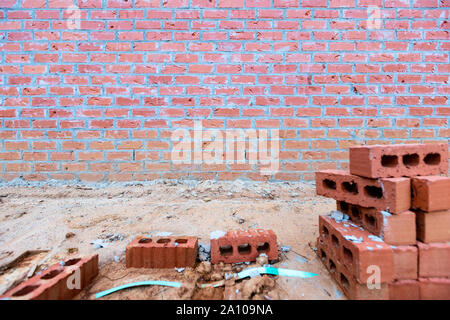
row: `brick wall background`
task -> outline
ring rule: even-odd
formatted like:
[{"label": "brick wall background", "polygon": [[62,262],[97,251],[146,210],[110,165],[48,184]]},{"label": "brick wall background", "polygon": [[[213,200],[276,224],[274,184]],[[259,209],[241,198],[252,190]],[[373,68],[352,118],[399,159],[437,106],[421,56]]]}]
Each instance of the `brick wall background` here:
[{"label": "brick wall background", "polygon": [[[311,180],[313,170],[347,167],[348,152],[346,148],[354,144],[375,143],[448,141],[450,136],[449,75],[449,0],[0,0],[0,179],[11,180],[19,177],[29,180],[141,181],[150,179],[183,177],[233,179],[240,177],[263,179],[254,165],[176,165],[170,162],[171,132],[180,127],[192,128],[195,119],[201,119],[204,128],[279,128],[282,137],[280,172],[269,178],[280,180]],[[380,6],[381,24],[377,30],[376,11],[367,6]]]}]

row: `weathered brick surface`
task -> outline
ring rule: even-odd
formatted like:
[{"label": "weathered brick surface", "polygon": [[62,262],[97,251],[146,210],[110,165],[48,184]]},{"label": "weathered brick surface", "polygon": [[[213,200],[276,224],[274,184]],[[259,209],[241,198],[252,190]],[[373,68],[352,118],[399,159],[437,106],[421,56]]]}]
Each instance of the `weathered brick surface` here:
[{"label": "weathered brick surface", "polygon": [[348,298],[354,300],[384,300],[389,299],[389,288],[387,283],[379,283],[379,288],[375,288],[369,289],[367,285],[359,283],[354,277],[351,272],[348,271],[336,256],[334,250],[328,246],[327,242],[319,237],[317,240],[317,254],[334,279]]},{"label": "weathered brick surface", "polygon": [[338,210],[348,215],[354,223],[361,226],[369,232],[382,238],[386,243],[398,246],[411,245],[416,243],[416,217],[414,212],[408,211],[394,215],[387,212],[378,210],[374,208],[368,208],[350,204],[343,201],[337,201],[337,210]]},{"label": "weathered brick surface", "polygon": [[[271,178],[282,180],[312,180],[314,170],[348,168],[347,147],[354,145],[433,142],[447,143],[450,136],[449,78],[448,1],[220,1],[216,0],[166,1],[141,0],[67,1],[1,1],[0,10],[0,177],[4,181],[19,178],[27,180],[138,181],[162,178],[214,178],[228,180],[239,178],[262,179],[257,166],[209,166],[197,164],[179,166],[169,161],[172,143],[170,133],[179,128],[193,129],[194,120],[200,119],[205,128],[230,129],[280,128],[280,171]],[[380,9],[369,8],[372,3]]]},{"label": "weathered brick surface", "polygon": [[394,274],[393,276],[394,280],[413,280],[418,278],[418,248],[415,246],[395,246],[393,249],[393,256]]},{"label": "weathered brick surface", "polygon": [[381,270],[380,279],[381,283],[391,282],[393,279],[394,271],[393,248],[382,241],[379,241],[366,231],[345,222],[337,222],[333,219],[327,216],[319,216],[319,227],[320,239],[330,250],[336,260],[343,265],[356,280],[364,285],[373,273],[368,268],[372,266],[376,266]]},{"label": "weathered brick surface", "polygon": [[420,287],[420,291],[421,299],[426,300],[450,300],[450,278],[419,278]]},{"label": "weathered brick surface", "polygon": [[425,176],[423,177],[416,177],[411,179],[412,193],[412,208],[428,212],[450,209],[450,177],[436,176]]},{"label": "weathered brick surface", "polygon": [[450,242],[450,210],[443,211],[429,212],[416,211],[417,239],[424,243],[441,242]]},{"label": "weathered brick surface", "polygon": [[410,178],[398,178],[370,179],[349,174],[347,171],[337,170],[324,170],[316,172],[316,194],[365,207],[373,207],[379,210],[387,211],[394,214],[398,214],[408,210],[411,204]]},{"label": "weathered brick surface", "polygon": [[351,174],[358,175],[370,178],[395,177],[400,177],[404,176],[411,177],[415,176],[438,175],[442,173],[447,174],[448,170],[448,146],[446,142],[439,144],[410,144],[388,145],[360,146],[349,147],[350,166],[349,167]]},{"label": "weathered brick surface", "polygon": [[[50,267],[41,273],[22,283],[5,293],[0,299],[25,300],[64,300],[71,299],[90,283],[98,275],[98,254],[86,257],[72,257],[64,261],[64,265],[58,263]],[[75,280],[71,282],[71,277],[77,270],[79,270],[80,280],[80,289],[68,286],[68,280],[70,285],[76,285]]]},{"label": "weathered brick surface", "polygon": [[402,280],[400,281],[396,281],[389,284],[389,300],[421,300],[420,291],[420,282],[417,280]]},{"label": "weathered brick surface", "polygon": [[431,277],[436,278],[450,278],[450,243],[436,243],[426,244],[418,242],[419,256],[419,277],[427,278]]},{"label": "weathered brick surface", "polygon": [[181,236],[177,237],[137,237],[130,243],[126,247],[126,267],[143,268],[167,268],[194,267],[196,261],[198,249],[198,241],[197,237],[192,237]]},{"label": "weathered brick surface", "polygon": [[255,261],[260,254],[266,254],[269,260],[274,260],[278,259],[278,253],[277,236],[272,230],[254,229],[250,230],[229,231],[221,237],[211,239],[211,263],[217,263],[221,262],[228,263]]}]

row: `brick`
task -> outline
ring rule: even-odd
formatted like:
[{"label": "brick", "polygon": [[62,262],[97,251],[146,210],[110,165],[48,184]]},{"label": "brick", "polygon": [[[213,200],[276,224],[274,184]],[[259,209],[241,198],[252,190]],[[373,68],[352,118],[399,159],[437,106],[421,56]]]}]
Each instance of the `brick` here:
[{"label": "brick", "polygon": [[[70,257],[64,261],[64,267],[59,263],[53,265],[41,273],[36,275],[28,280],[23,282],[14,288],[5,293],[0,299],[23,300],[64,300],[71,299],[77,295],[82,289],[88,286],[98,273],[98,254],[85,257]],[[74,274],[79,269],[81,289],[72,289],[67,285],[75,282],[70,283],[70,276]]]},{"label": "brick", "polygon": [[269,260],[274,260],[278,259],[278,254],[277,235],[271,230],[254,229],[256,230],[236,231],[229,231],[225,234],[218,237],[213,236],[211,239],[211,262],[215,264],[220,262],[231,263],[253,261],[261,254],[266,254]]},{"label": "brick", "polygon": [[416,211],[417,239],[424,243],[443,242],[450,242],[450,210],[443,211],[429,212]]},{"label": "brick", "polygon": [[316,193],[323,196],[333,198],[337,200],[366,207],[372,207],[394,214],[398,214],[408,210],[410,207],[411,200],[410,183],[410,178],[387,178],[375,180],[352,175],[346,171],[330,169],[316,172]]},{"label": "brick", "polygon": [[180,236],[178,237],[137,237],[130,243],[126,246],[126,264],[127,268],[169,268],[194,267],[196,261],[198,248],[198,241],[197,237],[192,237]]},{"label": "brick", "polygon": [[416,244],[416,217],[414,212],[408,211],[393,215],[385,211],[376,210],[375,208],[368,208],[350,204],[343,201],[337,201],[337,210],[347,214],[354,223],[362,227],[369,232],[379,237],[389,244],[398,246]]},{"label": "brick", "polygon": [[326,246],[330,248],[332,255],[338,262],[342,264],[359,283],[365,284],[372,274],[368,268],[371,266],[377,266],[381,269],[380,279],[380,283],[387,283],[393,280],[394,269],[393,250],[391,246],[378,239],[366,231],[347,222],[338,222],[328,216],[319,216],[319,227],[320,239]]},{"label": "brick", "polygon": [[418,248],[415,246],[397,246],[393,248],[394,273],[393,278],[396,280],[413,280],[418,278]]},{"label": "brick", "polygon": [[419,278],[420,288],[420,296],[422,300],[450,300],[450,279],[446,278]]},{"label": "brick", "polygon": [[418,241],[419,257],[419,277],[423,278],[434,277],[438,278],[443,277],[450,278],[450,243],[437,243],[425,244]]},{"label": "brick", "polygon": [[420,293],[420,282],[417,280],[402,280],[400,281],[396,281],[389,284],[389,300],[421,300]]},{"label": "brick", "polygon": [[420,175],[437,175],[441,173],[447,173],[448,169],[448,145],[442,143],[438,144],[420,144],[386,145],[358,146],[349,148],[350,162],[350,173],[361,176],[371,178],[399,177],[406,176],[410,177]]},{"label": "brick", "polygon": [[421,177],[416,177],[411,179],[412,193],[412,208],[428,212],[444,210],[450,209],[450,177],[434,176],[425,176]]},{"label": "brick", "polygon": [[387,300],[389,297],[389,291],[388,284],[384,283],[380,283],[379,288],[369,289],[366,284],[360,284],[334,255],[330,247],[323,242],[319,238],[317,242],[317,254],[336,282],[348,298],[354,300]]}]

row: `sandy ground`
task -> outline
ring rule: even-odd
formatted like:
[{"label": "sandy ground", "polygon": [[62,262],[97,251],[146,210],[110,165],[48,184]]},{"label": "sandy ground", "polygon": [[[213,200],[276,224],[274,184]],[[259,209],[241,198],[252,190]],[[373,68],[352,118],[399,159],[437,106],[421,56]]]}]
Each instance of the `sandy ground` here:
[{"label": "sandy ground", "polygon": [[[234,182],[196,181],[160,181],[147,185],[97,187],[77,186],[41,186],[37,187],[7,186],[0,187],[0,294],[19,281],[72,254],[99,253],[100,269],[99,275],[92,284],[78,295],[76,299],[95,299],[95,293],[130,282],[155,279],[182,282],[182,288],[175,288],[151,286],[124,290],[107,296],[101,299],[345,299],[315,254],[314,247],[318,232],[318,215],[327,213],[335,208],[335,201],[314,195],[313,185],[288,182],[267,183],[239,180]],[[265,228],[275,230],[280,246],[291,246],[290,252],[280,252],[280,260],[273,266],[317,273],[316,277],[307,279],[265,276],[243,281],[227,281],[225,287],[201,289],[197,285],[219,279],[227,272],[237,271],[254,265],[216,265],[211,272],[206,274],[189,268],[181,272],[175,270],[125,269],[125,247],[137,234],[150,236],[169,231],[174,235],[197,235],[201,244],[209,244],[209,233],[216,230],[245,229],[250,228]],[[97,249],[91,242],[97,239],[102,240],[108,246]],[[28,250],[34,250],[26,256],[22,256],[14,265],[6,265]]]}]

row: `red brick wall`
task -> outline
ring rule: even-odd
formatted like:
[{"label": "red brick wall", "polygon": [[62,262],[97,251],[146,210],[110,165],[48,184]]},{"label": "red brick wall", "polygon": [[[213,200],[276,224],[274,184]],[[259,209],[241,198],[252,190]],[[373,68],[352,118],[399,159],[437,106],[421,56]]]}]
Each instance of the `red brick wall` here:
[{"label": "red brick wall", "polygon": [[449,85],[449,0],[0,0],[0,179],[42,180],[135,181],[159,178],[185,177],[231,179],[242,177],[261,179],[257,164],[175,164],[171,162],[172,132],[179,128],[192,128],[195,120],[201,120],[203,127],[224,130],[236,128],[274,128],[280,130],[280,171],[269,178],[281,180],[311,179],[314,170],[347,166],[347,147],[354,144],[374,143],[448,141],[450,112],[448,101]]}]

